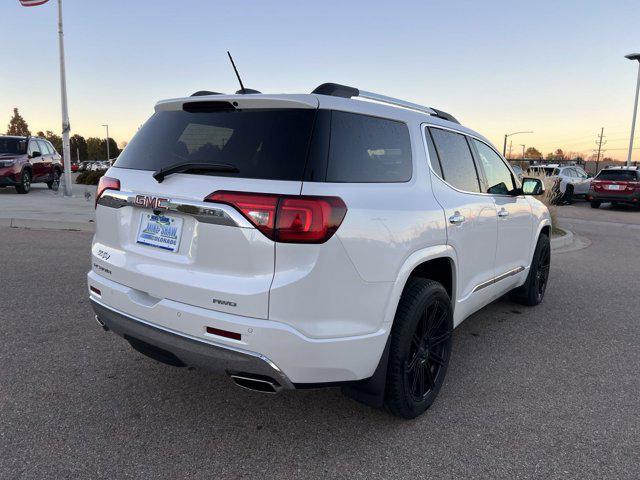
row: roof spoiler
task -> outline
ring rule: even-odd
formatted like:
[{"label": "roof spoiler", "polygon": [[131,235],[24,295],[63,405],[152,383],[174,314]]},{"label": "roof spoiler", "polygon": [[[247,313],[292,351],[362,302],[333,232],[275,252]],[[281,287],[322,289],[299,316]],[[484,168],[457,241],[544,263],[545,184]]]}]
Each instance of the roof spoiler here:
[{"label": "roof spoiler", "polygon": [[459,124],[460,122],[449,113],[430,107],[428,107],[399,99],[361,90],[357,88],[333,83],[324,83],[312,91],[313,94],[318,94],[346,98],[358,97],[376,101],[382,103],[401,107],[418,111]]}]

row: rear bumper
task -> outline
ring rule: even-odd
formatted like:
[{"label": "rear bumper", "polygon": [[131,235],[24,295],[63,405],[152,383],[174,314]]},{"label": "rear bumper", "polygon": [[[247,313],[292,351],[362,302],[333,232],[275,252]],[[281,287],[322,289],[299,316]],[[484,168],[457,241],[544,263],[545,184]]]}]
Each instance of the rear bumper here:
[{"label": "rear bumper", "polygon": [[589,191],[587,195],[587,199],[591,201],[609,202],[624,203],[633,204],[637,205],[640,204],[640,192],[634,192],[630,194],[618,194],[606,192],[599,192]]},{"label": "rear bumper", "polygon": [[280,387],[290,389],[294,386],[278,367],[267,358],[259,354],[225,346],[208,343],[152,325],[139,318],[135,318],[107,306],[92,297],[91,303],[99,322],[109,329],[127,340],[138,350],[156,350],[149,356],[165,356],[164,362],[179,366],[191,366],[205,368],[219,373],[236,374],[248,374],[268,377],[276,380]]},{"label": "rear bumper", "polygon": [[[222,373],[247,373],[272,377],[285,388],[303,387],[307,384],[318,384],[350,382],[370,378],[375,372],[385,347],[388,331],[382,330],[366,335],[331,338],[309,338],[289,325],[279,322],[235,315],[194,306],[168,299],[158,299],[124,285],[112,281],[92,271],[88,275],[89,295],[96,314],[103,323],[120,336],[134,338],[171,353],[183,363]],[[206,332],[208,327],[242,335],[240,340],[231,339]],[[92,291],[91,287],[101,292]]]}]

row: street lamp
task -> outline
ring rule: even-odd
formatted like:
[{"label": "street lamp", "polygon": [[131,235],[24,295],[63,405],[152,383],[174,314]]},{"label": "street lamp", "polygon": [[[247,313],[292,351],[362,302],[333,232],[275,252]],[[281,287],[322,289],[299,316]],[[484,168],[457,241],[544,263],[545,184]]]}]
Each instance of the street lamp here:
[{"label": "street lamp", "polygon": [[107,158],[108,163],[110,160],[109,141],[109,128],[108,124],[104,124],[101,126],[106,127],[106,140]]},{"label": "street lamp", "polygon": [[638,77],[636,86],[635,99],[632,121],[630,140],[628,155],[627,160],[627,166],[631,166],[631,160],[633,147],[635,126],[638,102],[638,96],[640,88],[640,53],[635,53],[624,56],[630,60],[637,60],[639,63]]},{"label": "street lamp", "polygon": [[518,131],[520,132],[508,133],[510,134],[505,134],[504,138],[503,153],[503,157],[506,156],[506,148],[507,138],[511,136],[519,134],[523,134],[534,133],[533,131]]}]

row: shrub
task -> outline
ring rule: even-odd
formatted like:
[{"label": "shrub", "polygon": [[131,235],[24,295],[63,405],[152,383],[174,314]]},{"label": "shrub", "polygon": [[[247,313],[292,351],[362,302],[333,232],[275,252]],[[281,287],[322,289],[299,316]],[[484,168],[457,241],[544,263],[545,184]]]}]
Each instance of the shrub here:
[{"label": "shrub", "polygon": [[76,183],[78,184],[93,185],[97,185],[100,179],[104,175],[105,171],[87,171],[80,173],[76,179]]},{"label": "shrub", "polygon": [[559,233],[563,232],[559,228],[557,222],[557,203],[562,199],[562,194],[559,189],[559,179],[545,175],[544,173],[532,173],[525,175],[528,177],[540,179],[544,185],[545,189],[545,194],[535,197],[546,205],[550,213],[553,233]]}]

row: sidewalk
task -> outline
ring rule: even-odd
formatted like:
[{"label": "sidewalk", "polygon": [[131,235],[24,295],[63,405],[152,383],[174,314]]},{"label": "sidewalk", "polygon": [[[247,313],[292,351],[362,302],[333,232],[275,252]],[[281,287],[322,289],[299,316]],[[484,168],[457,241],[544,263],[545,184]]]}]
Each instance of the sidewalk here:
[{"label": "sidewalk", "polygon": [[63,195],[62,188],[57,192],[50,191],[45,184],[33,184],[30,193],[23,195],[17,194],[14,188],[6,188],[0,189],[0,226],[6,226],[32,228],[44,228],[94,231],[94,204],[95,186],[73,184],[73,197],[67,199]]}]

